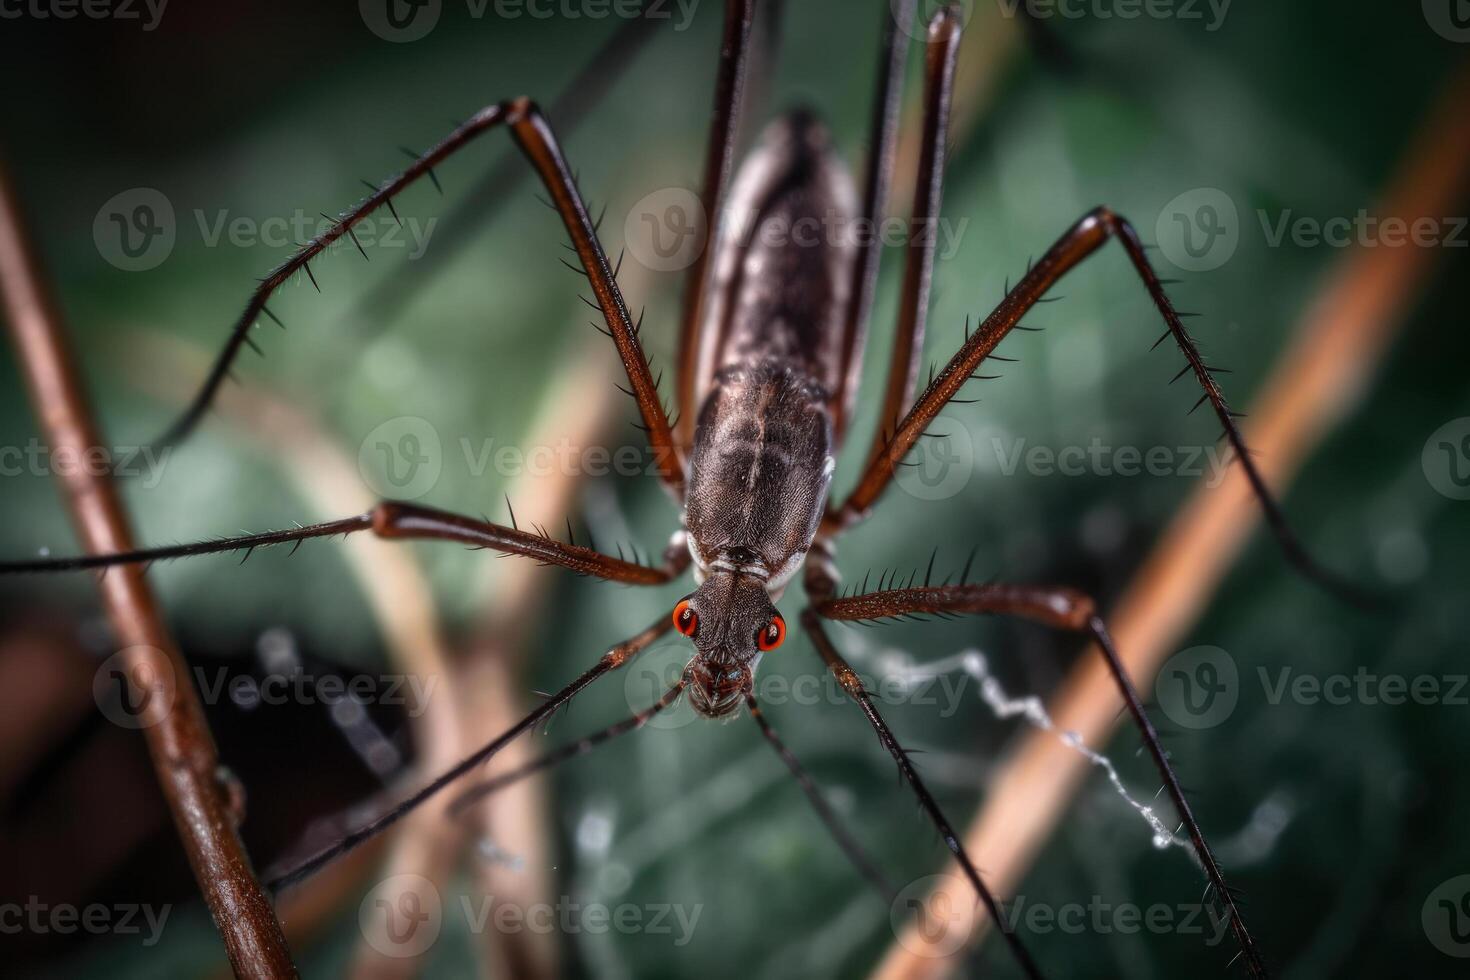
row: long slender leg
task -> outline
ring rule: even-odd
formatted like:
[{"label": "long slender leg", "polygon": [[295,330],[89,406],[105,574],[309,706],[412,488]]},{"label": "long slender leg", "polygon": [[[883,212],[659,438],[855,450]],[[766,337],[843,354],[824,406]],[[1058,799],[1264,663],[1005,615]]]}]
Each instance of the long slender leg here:
[{"label": "long slender leg", "polygon": [[[907,56],[907,29],[916,16],[916,0],[886,0],[877,85],[869,131],[868,158],[861,216],[866,227],[875,228],[885,214],[895,160],[904,72]],[[835,441],[839,446],[851,416],[861,376],[863,351],[880,267],[881,249],[875,235],[859,238],[853,272],[853,286],[843,333],[842,364],[846,365],[838,391],[832,393],[831,411]]]},{"label": "long slender leg", "polygon": [[746,145],[753,126],[758,125],[770,103],[784,32],[786,0],[762,0],[753,27],[754,39],[751,58],[747,67],[747,79],[742,117],[736,140],[737,148]]},{"label": "long slender leg", "polygon": [[896,893],[891,883],[841,822],[838,816],[795,755],[780,739],[760,709],[753,695],[747,694],[747,707],[766,740],[781,758],[798,783],[817,815],[849,860],[886,900],[893,902]]},{"label": "long slender leg", "polygon": [[277,891],[302,880],[332,861],[380,833],[449,785],[484,763],[515,738],[538,725],[568,703],[577,694],[603,675],[622,666],[635,655],[650,645],[672,627],[672,618],[664,614],[652,625],[608,651],[596,664],[533,710],[518,723],[381,816],[359,828],[295,867],[272,877],[267,886]]},{"label": "long slender leg", "polygon": [[1176,378],[1191,372],[1204,392],[1196,407],[1209,401],[1287,559],[1306,577],[1358,605],[1368,601],[1352,586],[1315,563],[1296,538],[1249,453],[1226,399],[1146,256],[1145,249],[1132,225],[1107,208],[1096,208],[1081,219],[1037,261],[929,384],[882,450],[866,468],[855,489],[841,506],[829,512],[823,527],[828,533],[862,521],[890,482],[898,466],[943,407],[959,392],[1001,341],[1044,296],[1056,282],[1113,238],[1123,247],[1168,328],[1155,346],[1172,336],[1187,362]]},{"label": "long slender leg", "polygon": [[1221,870],[1206,841],[1161,742],[1091,597],[1071,589],[993,584],[927,585],[819,600],[814,607],[822,616],[836,620],[878,620],[914,614],[997,614],[1029,619],[1057,629],[1090,634],[1101,650],[1123,698],[1165,784],[1218,900],[1223,904],[1252,977],[1266,977],[1266,971],[1259,952]]},{"label": "long slender leg", "polygon": [[875,707],[860,678],[845,661],[827,636],[821,620],[813,609],[809,608],[802,612],[801,621],[819,653],[841,686],[863,711],[884,746],[894,758],[903,776],[915,793],[921,805],[962,868],[1026,975],[1031,978],[1040,978],[1041,972],[1001,911],[999,904],[968,856],[959,837],[920,778],[908,757]]},{"label": "long slender leg", "polygon": [[686,282],[677,355],[678,443],[685,448],[692,444],[697,407],[694,403],[697,384],[700,333],[708,276],[710,246],[717,238],[722,202],[733,166],[733,156],[739,129],[751,30],[756,4],[755,0],[726,0],[724,27],[705,162],[701,199],[707,212],[706,240],[689,272]]},{"label": "long slender leg", "polygon": [[162,441],[173,442],[185,437],[204,415],[259,316],[270,315],[265,304],[278,288],[299,270],[311,275],[308,263],[343,236],[353,237],[352,227],[382,206],[391,207],[392,198],[423,175],[432,175],[433,168],[482,133],[502,124],[509,126],[514,140],[532,165],[552,198],[552,202],[567,231],[624,366],[664,482],[677,494],[683,487],[683,467],[674,447],[672,430],[638,337],[638,330],[629,313],[581,196],[551,128],[534,102],[523,97],[483,108],[397,176],[374,189],[368,197],[265,278],[254,291],[199,392]]},{"label": "long slender leg", "polygon": [[471,546],[524,556],[544,564],[564,567],[584,575],[634,585],[660,585],[680,576],[690,563],[686,548],[670,545],[658,567],[607,555],[581,545],[557,541],[539,527],[536,533],[404,502],[384,502],[367,513],[334,521],[288,529],[194,543],[111,554],[0,563],[0,574],[73,571],[153,562],[213,553],[245,552],[246,559],[255,549],[290,543],[295,547],[302,541],[369,531],[382,538],[454,541]]},{"label": "long slender leg", "polygon": [[914,197],[905,273],[899,308],[899,321],[877,430],[869,454],[869,465],[883,453],[891,435],[913,398],[923,347],[941,202],[951,96],[962,27],[956,9],[945,7],[935,14],[928,27],[921,150],[916,191]]},{"label": "long slender leg", "polygon": [[528,99],[511,104],[517,118],[511,119],[512,133],[541,176],[567,229],[628,375],[663,481],[681,499],[684,482],[683,464],[676,450],[672,429],[638,336],[638,328],[632,320],[577,186],[548,122]]}]

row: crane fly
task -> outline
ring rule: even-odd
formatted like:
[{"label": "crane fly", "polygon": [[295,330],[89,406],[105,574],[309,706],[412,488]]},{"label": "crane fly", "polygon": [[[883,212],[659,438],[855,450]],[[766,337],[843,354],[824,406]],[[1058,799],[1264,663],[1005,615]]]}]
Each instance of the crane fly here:
[{"label": "crane fly", "polygon": [[[538,178],[568,235],[605,333],[616,347],[664,486],[681,507],[680,523],[658,563],[645,563],[508,525],[390,499],[363,514],[309,526],[120,554],[3,563],[6,573],[76,570],[253,549],[364,532],[388,539],[433,539],[499,551],[630,586],[657,586],[691,573],[695,586],[669,613],[622,642],[514,726],[384,814],[269,882],[277,890],[295,883],[393,824],[672,630],[688,638],[694,650],[678,679],[651,705],[624,721],[494,780],[461,791],[452,806],[460,809],[507,783],[637,728],[684,696],[700,715],[719,719],[747,711],[799,781],[822,822],[863,875],[890,899],[892,890],[763,715],[753,692],[761,659],[781,647],[789,629],[776,604],[799,575],[809,601],[796,620],[839,685],[861,711],[956,860],[1026,976],[1044,975],[858,677],[827,633],[827,622],[989,614],[1028,620],[1094,640],[1157,769],[1251,975],[1265,977],[1264,961],[1092,598],[1069,588],[917,578],[842,589],[836,545],[843,534],[865,520],[932,421],[992,359],[1000,343],[1064,276],[1111,241],[1121,246],[1166,328],[1158,343],[1173,341],[1218,422],[1290,563],[1313,580],[1341,594],[1351,590],[1313,562],[1292,534],[1247,451],[1233,414],[1129,222],[1105,206],[1085,214],[1036,260],[921,390],[918,384],[935,250],[934,236],[916,235],[907,244],[894,351],[881,397],[880,429],[866,447],[860,478],[845,496],[831,493],[836,459],[847,447],[879,267],[878,244],[851,236],[733,234],[731,227],[789,230],[806,221],[854,227],[884,215],[898,139],[898,104],[917,0],[887,0],[867,163],[861,188],[837,155],[820,117],[802,108],[776,116],[738,169],[734,159],[758,0],[727,0],[703,187],[713,220],[708,244],[688,271],[678,341],[675,411],[668,411],[591,216],[547,114],[527,97],[487,105],[371,194],[259,284],[199,392],[166,439],[182,440],[200,420],[275,290],[394,197],[483,133],[504,128]],[[951,95],[963,23],[956,8],[943,8],[927,22],[918,172],[910,219],[913,227],[930,227],[940,214]]]}]

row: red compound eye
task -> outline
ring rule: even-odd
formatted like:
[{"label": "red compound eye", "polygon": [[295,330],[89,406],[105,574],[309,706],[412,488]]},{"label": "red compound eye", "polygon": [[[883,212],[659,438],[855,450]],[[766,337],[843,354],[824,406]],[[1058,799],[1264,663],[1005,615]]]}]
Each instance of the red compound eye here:
[{"label": "red compound eye", "polygon": [[692,608],[688,599],[679,601],[673,612],[673,622],[676,630],[687,637],[693,638],[698,628],[698,617]]},{"label": "red compound eye", "polygon": [[757,633],[756,640],[758,649],[763,652],[769,652],[781,646],[786,634],[786,627],[783,619],[778,613],[767,625]]}]

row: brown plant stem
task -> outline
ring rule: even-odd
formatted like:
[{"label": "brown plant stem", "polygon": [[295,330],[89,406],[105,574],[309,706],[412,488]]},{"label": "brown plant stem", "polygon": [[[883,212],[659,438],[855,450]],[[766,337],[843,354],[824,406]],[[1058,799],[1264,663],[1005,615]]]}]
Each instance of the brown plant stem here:
[{"label": "brown plant stem", "polygon": [[[133,686],[145,678],[165,687],[135,688],[144,705],[143,730],[152,762],[191,866],[238,977],[296,977],[296,971],[271,903],[258,883],[235,829],[241,815],[233,810],[221,778],[216,748],[183,659],[166,629],[140,566],[111,569],[98,583],[109,622],[122,650],[124,671]],[[70,351],[59,312],[30,243],[8,174],[0,169],[0,295],[31,399],[54,457],[82,462],[104,444],[99,436]],[[63,493],[77,533],[86,552],[96,554],[130,550],[134,540],[111,477],[95,466],[73,465],[62,468]],[[152,698],[159,691],[172,692],[168,698]]]}]

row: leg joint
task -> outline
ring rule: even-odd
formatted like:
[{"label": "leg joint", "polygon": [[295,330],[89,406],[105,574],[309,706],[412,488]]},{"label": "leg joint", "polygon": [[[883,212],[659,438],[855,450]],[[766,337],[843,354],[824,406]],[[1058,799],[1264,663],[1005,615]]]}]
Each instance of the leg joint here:
[{"label": "leg joint", "polygon": [[391,538],[396,536],[403,516],[404,509],[401,504],[393,501],[384,501],[375,506],[371,513],[372,530],[375,535],[385,538]]},{"label": "leg joint", "polygon": [[527,120],[541,115],[539,107],[535,101],[527,96],[520,96],[501,103],[507,122],[513,126]]}]

